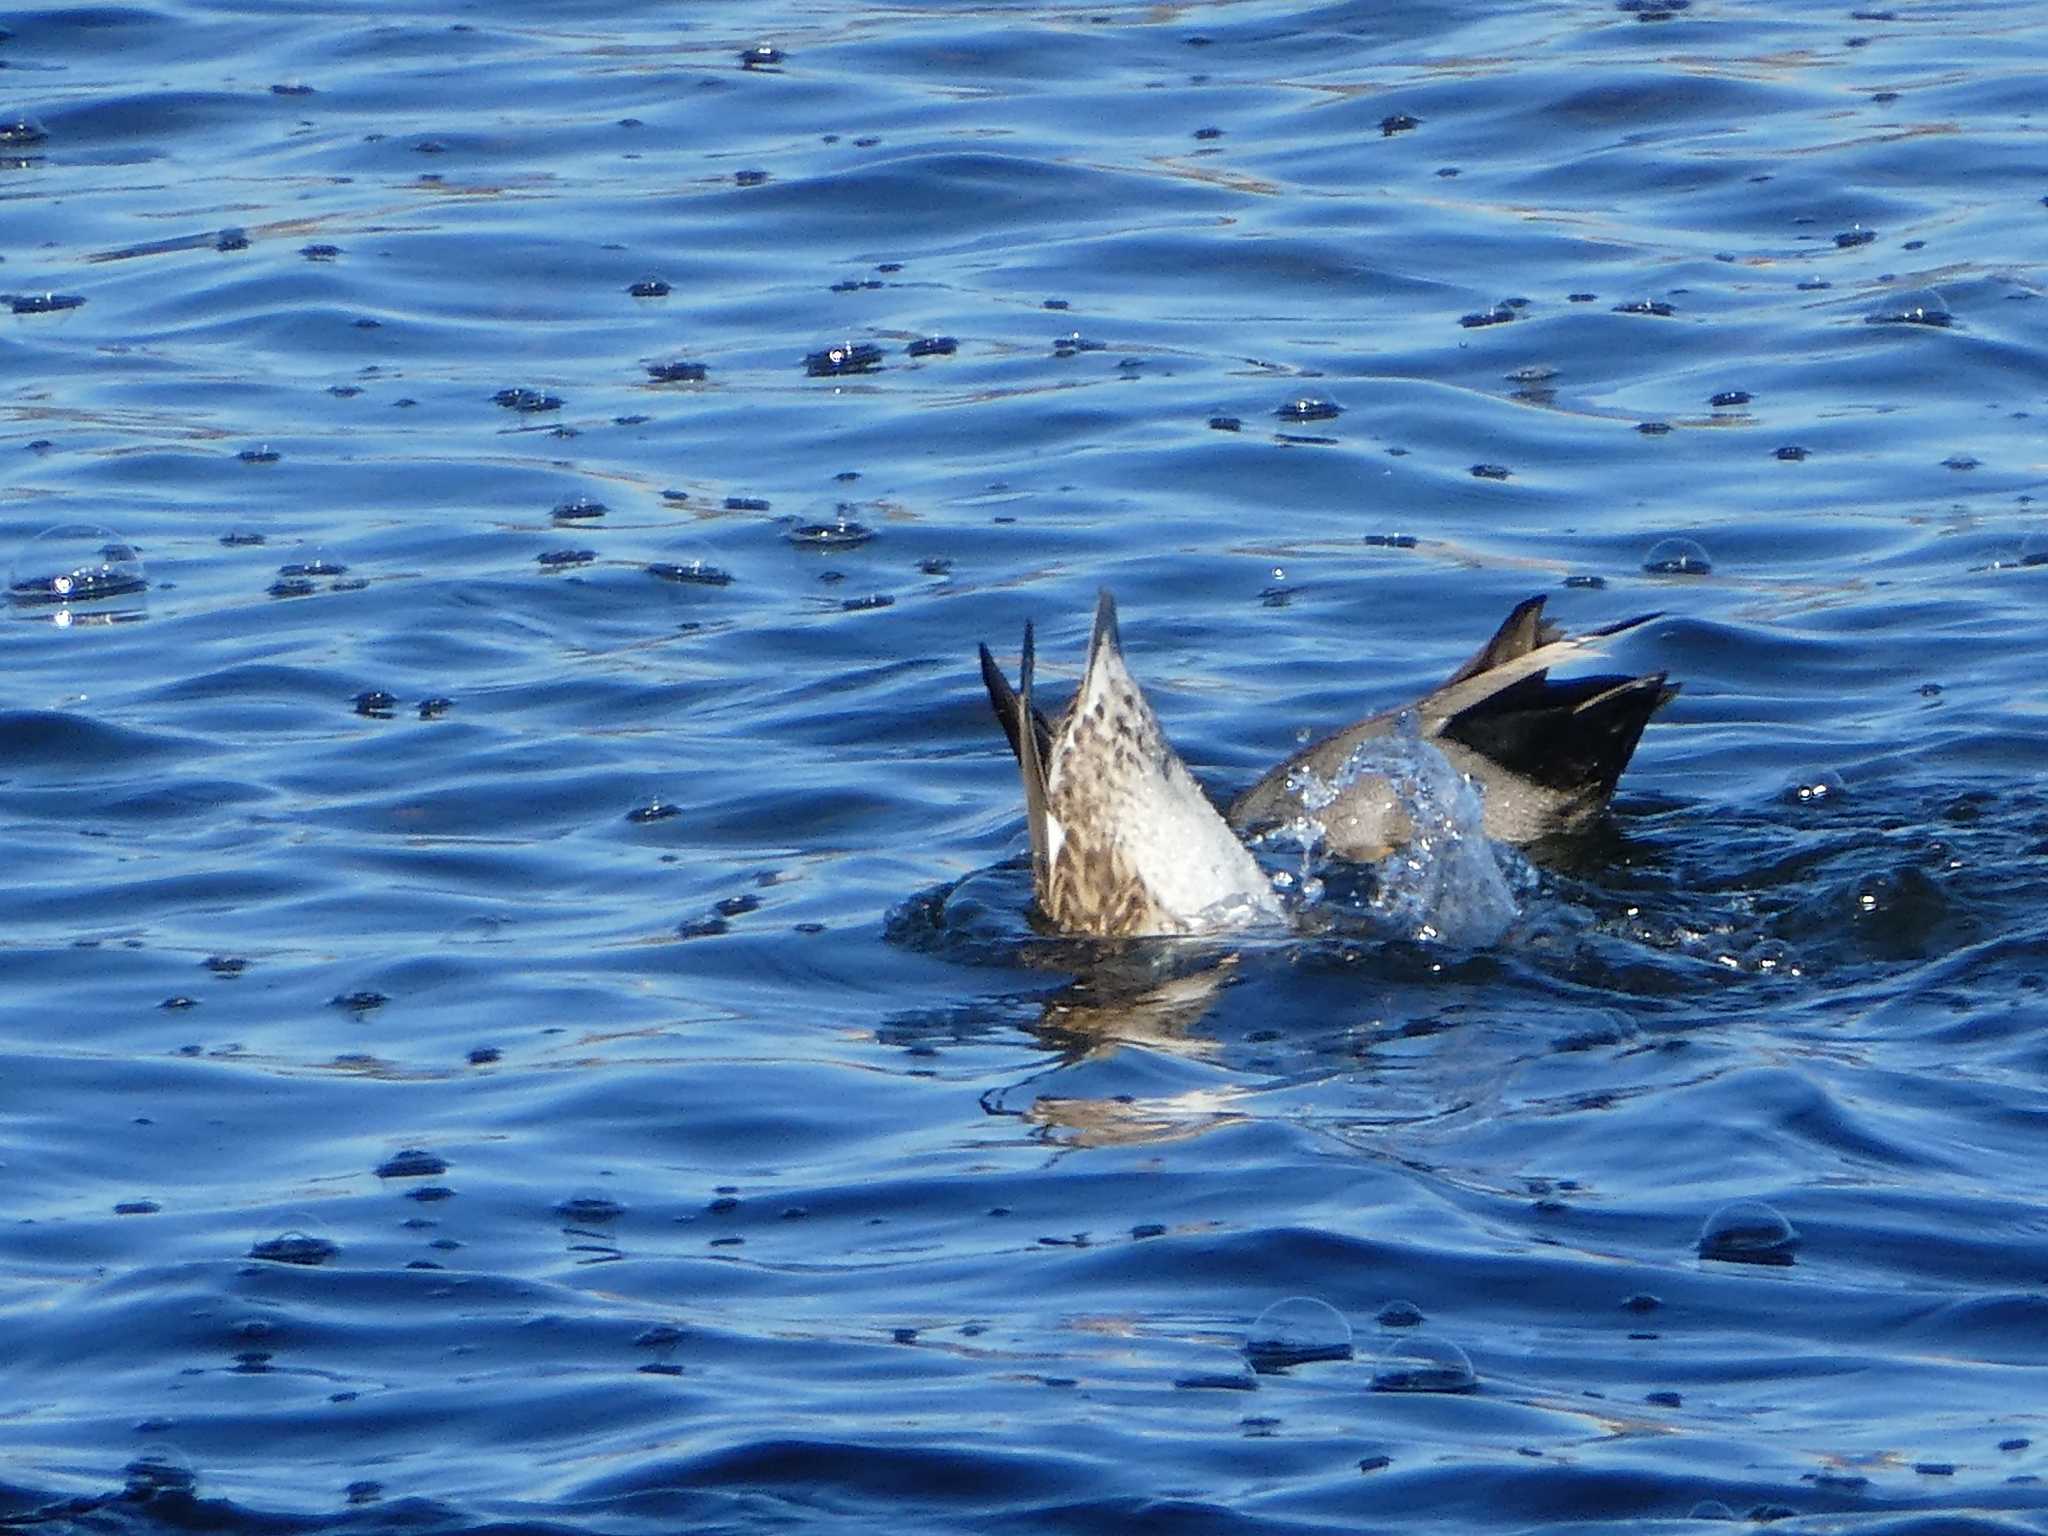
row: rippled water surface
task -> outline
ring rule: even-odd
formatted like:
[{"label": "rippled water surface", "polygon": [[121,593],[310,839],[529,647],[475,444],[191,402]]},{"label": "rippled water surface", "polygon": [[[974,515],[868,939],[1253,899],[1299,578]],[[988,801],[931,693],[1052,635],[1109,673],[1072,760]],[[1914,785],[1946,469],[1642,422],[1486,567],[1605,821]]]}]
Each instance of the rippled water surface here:
[{"label": "rippled water surface", "polygon": [[[36,1529],[1210,1531],[1615,1529],[1732,1515],[1812,1531],[2048,1530],[2048,695],[2044,695],[2048,20],[2031,4],[1770,5],[1757,0],[1049,8],[587,3],[315,7],[149,2],[0,17],[0,556],[11,590],[0,624],[0,1523]],[[1482,949],[1323,936],[1102,947],[1033,930],[1016,775],[973,660],[1036,622],[1045,690],[1072,685],[1101,586],[1118,595],[1127,655],[1182,752],[1219,794],[1244,786],[1303,738],[1438,681],[1528,594],[1574,630],[1657,610],[1612,656],[1684,687],[1645,737],[1607,827],[1514,872],[1521,917]]]}]

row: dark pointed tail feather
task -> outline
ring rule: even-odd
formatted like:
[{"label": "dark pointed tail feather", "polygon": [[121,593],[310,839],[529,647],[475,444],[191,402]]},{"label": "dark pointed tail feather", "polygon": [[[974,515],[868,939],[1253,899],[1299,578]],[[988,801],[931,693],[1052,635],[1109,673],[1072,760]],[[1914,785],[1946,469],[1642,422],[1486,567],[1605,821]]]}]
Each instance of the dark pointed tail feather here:
[{"label": "dark pointed tail feather", "polygon": [[1558,626],[1545,620],[1542,613],[1545,596],[1540,594],[1518,603],[1488,642],[1446,681],[1444,686],[1449,687],[1524,655],[1540,646],[1560,639],[1563,633]]},{"label": "dark pointed tail feather", "polygon": [[[1563,629],[1543,616],[1544,594],[1525,599],[1513,609],[1492,637],[1442,685],[1449,687],[1524,656],[1542,646],[1564,638]],[[1652,611],[1584,632],[1579,638],[1590,640],[1607,638],[1625,632],[1662,615]]]},{"label": "dark pointed tail feather", "polygon": [[1526,780],[1602,802],[1611,796],[1652,715],[1679,691],[1662,672],[1634,677],[1611,675],[1553,681],[1541,673],[1525,678],[1446,721],[1442,733]]},{"label": "dark pointed tail feather", "polygon": [[979,648],[981,674],[993,711],[1007,738],[1013,754],[1021,759],[1020,731],[1022,718],[1022,703],[984,642]]},{"label": "dark pointed tail feather", "polygon": [[1597,628],[1586,630],[1581,638],[1604,638],[1622,633],[1664,616],[1662,609],[1637,615]]},{"label": "dark pointed tail feather", "polygon": [[1113,653],[1122,654],[1115,602],[1108,588],[1101,588],[1098,595],[1098,603],[1091,632],[1088,666],[1092,672],[1099,649],[1106,644]]},{"label": "dark pointed tail feather", "polygon": [[1043,898],[1050,875],[1050,863],[1046,783],[1049,736],[1032,704],[1035,665],[1035,640],[1033,626],[1027,620],[1021,649],[1018,695],[1019,716],[1016,743],[1024,794],[1035,891]]},{"label": "dark pointed tail feather", "polygon": [[1027,622],[1021,656],[1019,686],[1014,690],[984,643],[979,649],[982,677],[994,712],[1019,763],[1036,886],[1042,890],[1046,872],[1047,850],[1045,790],[1045,763],[1050,754],[1051,729],[1031,700],[1035,660],[1034,628]]},{"label": "dark pointed tail feather", "polygon": [[[1002,727],[1014,755],[1022,760],[1018,723],[1023,716],[1023,704],[984,643],[980,648],[981,675],[995,716]],[[1043,713],[1033,707],[1031,715],[1038,754],[1041,762],[1049,755],[1051,728]]]}]

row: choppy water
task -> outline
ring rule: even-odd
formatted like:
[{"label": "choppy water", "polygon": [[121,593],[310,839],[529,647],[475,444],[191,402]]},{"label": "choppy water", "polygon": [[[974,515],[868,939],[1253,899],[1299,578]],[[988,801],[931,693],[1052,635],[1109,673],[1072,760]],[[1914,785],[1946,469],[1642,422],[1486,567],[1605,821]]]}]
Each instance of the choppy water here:
[{"label": "choppy water", "polygon": [[[32,1528],[771,1530],[1602,1530],[1728,1513],[1822,1531],[2048,1529],[2048,717],[2041,680],[2048,23],[2033,5],[1485,4],[1055,8],[541,5],[300,8],[166,3],[15,12],[0,43],[0,287],[13,297],[0,358],[0,564],[41,580],[43,549],[133,549],[145,593],[12,608],[0,630],[0,1522]],[[1030,932],[1015,776],[972,660],[1036,619],[1049,688],[1074,676],[1098,585],[1118,593],[1128,653],[1184,754],[1221,789],[1245,784],[1298,739],[1437,680],[1531,591],[1574,628],[1661,608],[1616,654],[1685,688],[1647,735],[1606,833],[1527,885],[1517,928],[1481,951],[1336,939],[1111,953]],[[1646,573],[1666,539],[1695,540],[1712,574]]]}]

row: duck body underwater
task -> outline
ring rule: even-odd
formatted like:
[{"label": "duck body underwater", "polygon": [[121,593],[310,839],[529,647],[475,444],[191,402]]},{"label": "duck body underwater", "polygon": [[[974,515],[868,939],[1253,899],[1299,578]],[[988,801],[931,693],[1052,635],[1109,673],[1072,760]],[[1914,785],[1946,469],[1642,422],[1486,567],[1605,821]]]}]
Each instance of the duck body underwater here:
[{"label": "duck body underwater", "polygon": [[1602,815],[1648,721],[1678,690],[1660,673],[1551,679],[1549,667],[1596,652],[1601,643],[1654,617],[1647,614],[1570,638],[1543,617],[1541,595],[1518,604],[1488,642],[1442,685],[1408,704],[1367,716],[1288,757],[1220,812],[1178,755],[1124,660],[1112,595],[1099,595],[1085,670],[1072,702],[1050,721],[1034,702],[1035,637],[1028,623],[1014,689],[984,643],[979,650],[983,683],[1017,760],[1023,785],[1035,897],[1045,923],[1064,934],[1110,938],[1224,933],[1284,922],[1286,911],[1244,840],[1300,815],[1304,781],[1341,786],[1317,812],[1327,853],[1358,862],[1376,861],[1407,842],[1414,830],[1399,796],[1382,775],[1346,771],[1374,741],[1409,730],[1441,752],[1482,795],[1486,836],[1521,845],[1581,829]]}]

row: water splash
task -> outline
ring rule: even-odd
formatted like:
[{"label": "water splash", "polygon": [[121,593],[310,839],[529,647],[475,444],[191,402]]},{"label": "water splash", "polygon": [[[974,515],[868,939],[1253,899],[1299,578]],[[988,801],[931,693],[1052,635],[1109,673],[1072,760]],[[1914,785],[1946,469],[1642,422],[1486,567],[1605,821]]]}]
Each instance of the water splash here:
[{"label": "water splash", "polygon": [[1398,845],[1369,869],[1373,879],[1351,906],[1391,937],[1472,947],[1494,943],[1518,915],[1517,904],[1483,826],[1483,806],[1478,788],[1455,770],[1440,750],[1422,738],[1413,712],[1403,714],[1392,733],[1361,743],[1327,781],[1306,766],[1291,774],[1287,785],[1301,805],[1300,813],[1273,835],[1301,849],[1300,871],[1283,872],[1274,882],[1306,907],[1329,903],[1326,812],[1341,802],[1354,809],[1360,799],[1380,799],[1383,825],[1406,829]]}]

